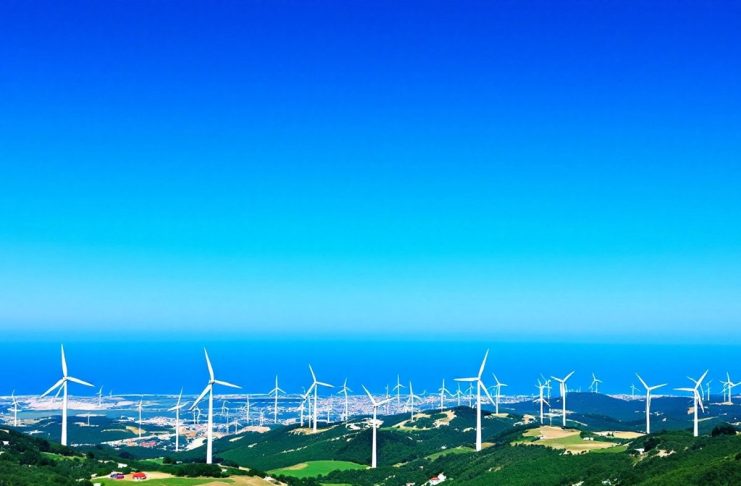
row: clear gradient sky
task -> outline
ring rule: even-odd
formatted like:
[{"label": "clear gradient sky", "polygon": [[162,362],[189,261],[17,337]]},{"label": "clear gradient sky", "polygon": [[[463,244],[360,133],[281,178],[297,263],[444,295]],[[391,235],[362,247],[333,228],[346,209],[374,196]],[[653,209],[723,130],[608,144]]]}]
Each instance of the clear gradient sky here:
[{"label": "clear gradient sky", "polygon": [[378,339],[415,336],[622,340],[692,340],[737,341],[741,338],[741,6],[736,2],[564,2],[188,1],[11,1],[0,2],[0,331],[5,336],[60,338],[74,333],[91,336],[166,333],[176,329],[183,338],[219,331],[225,336],[332,334],[336,336],[373,335]]}]

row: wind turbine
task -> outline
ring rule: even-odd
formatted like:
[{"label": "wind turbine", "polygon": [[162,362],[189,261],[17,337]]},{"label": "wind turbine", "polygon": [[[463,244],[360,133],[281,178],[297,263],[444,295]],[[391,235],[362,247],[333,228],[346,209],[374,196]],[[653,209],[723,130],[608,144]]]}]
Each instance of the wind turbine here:
[{"label": "wind turbine", "polygon": [[688,378],[696,384],[693,388],[684,387],[686,388],[677,388],[674,390],[689,392],[693,394],[693,404],[694,421],[693,434],[696,438],[699,435],[698,430],[698,415],[697,406],[699,405],[704,413],[704,408],[701,397],[698,390],[701,386],[703,380],[709,371],[707,369],[697,381],[691,378]]},{"label": "wind turbine", "polygon": [[268,394],[269,398],[273,394],[274,402],[274,424],[278,424],[278,402],[279,394],[281,393],[285,394],[285,391],[279,388],[278,381],[278,376],[276,373],[275,380],[275,387]]},{"label": "wind turbine", "polygon": [[318,406],[318,387],[322,386],[330,388],[333,388],[333,385],[326,383],[318,381],[314,372],[313,368],[309,365],[310,372],[312,376],[312,384],[310,388],[308,393],[310,393],[313,388],[314,393],[313,414],[313,432],[317,432],[317,427],[318,419],[317,414]]},{"label": "wind turbine", "polygon": [[13,407],[11,410],[13,413],[13,423],[14,427],[17,427],[18,425],[17,415],[20,410],[19,406],[14,394],[14,389],[11,396]]},{"label": "wind turbine", "polygon": [[142,399],[140,396],[140,400],[137,407],[138,411],[138,438],[141,439],[142,435],[142,410],[143,406]]},{"label": "wind turbine", "polygon": [[414,394],[412,382],[410,380],[409,385],[409,396],[406,403],[407,408],[410,410],[410,421],[414,421],[414,401],[417,400],[421,402],[422,398],[419,396]]},{"label": "wind turbine", "polygon": [[180,409],[186,405],[181,403],[182,394],[183,390],[181,389],[176,405],[168,409],[168,411],[176,411],[175,432],[175,451],[178,452],[179,450],[179,435],[180,421],[179,417]]},{"label": "wind turbine", "polygon": [[722,383],[726,386],[727,392],[727,399],[726,403],[729,405],[733,405],[732,398],[732,391],[734,387],[739,385],[741,382],[737,382],[735,383],[731,380],[730,375],[727,371],[727,381]]},{"label": "wind turbine", "polygon": [[635,392],[637,389],[637,387],[633,384],[631,384],[631,399],[635,399]]},{"label": "wind turbine", "polygon": [[445,387],[445,381],[443,378],[442,382],[442,386],[438,390],[440,393],[440,411],[442,412],[444,409],[445,394],[451,395],[450,391]]},{"label": "wind turbine", "polygon": [[213,421],[213,389],[214,385],[219,385],[234,388],[240,388],[239,386],[224,381],[216,380],[215,378],[213,369],[206,348],[204,352],[209,374],[209,380],[205,388],[190,408],[192,411],[196,406],[208,393],[208,412],[207,435],[207,443],[206,464],[212,464]]},{"label": "wind turbine", "polygon": [[400,399],[401,389],[406,387],[400,383],[400,377],[397,373],[397,384],[393,387],[392,391],[396,391],[397,395],[397,401],[396,399],[397,405],[397,410],[401,407],[401,403]]},{"label": "wind turbine", "polygon": [[540,408],[540,423],[543,424],[544,420],[544,412],[543,405],[546,404],[550,407],[550,405],[544,397],[544,390],[547,386],[539,380],[537,387],[539,390],[539,398],[533,401],[539,402]]},{"label": "wind turbine", "polygon": [[572,371],[562,379],[552,376],[552,378],[559,382],[560,392],[562,399],[562,423],[563,427],[566,427],[566,402],[567,388],[566,383],[569,378],[575,373]]},{"label": "wind turbine", "polygon": [[490,401],[490,402],[495,403],[488,391],[484,385],[481,379],[486,363],[489,351],[488,348],[483,359],[477,376],[464,378],[456,378],[455,381],[464,382],[476,383],[477,394],[476,398],[477,404],[477,417],[476,440],[476,451],[480,451],[482,449],[481,438],[482,429],[481,428],[481,391],[483,390]]},{"label": "wind turbine", "polygon": [[307,403],[311,403],[308,400],[311,392],[311,388],[310,387],[309,391],[301,395],[302,400],[299,407],[300,415],[300,424],[302,428],[304,425],[304,413],[306,406]]},{"label": "wind turbine", "polygon": [[343,420],[346,422],[348,419],[349,410],[348,399],[348,392],[353,391],[347,387],[347,378],[346,378],[341,389],[339,390],[338,394],[344,394],[344,409]]},{"label": "wind turbine", "polygon": [[492,375],[495,381],[495,383],[494,387],[496,388],[495,403],[495,411],[496,415],[499,415],[499,406],[501,394],[501,388],[504,386],[508,386],[507,384],[503,383],[500,382],[497,377],[493,372]]},{"label": "wind turbine", "polygon": [[227,400],[223,400],[222,403],[222,408],[221,415],[224,419],[224,424],[226,432],[227,436],[228,435],[230,431],[229,414],[229,410],[227,406],[228,402]]},{"label": "wind turbine", "polygon": [[102,405],[102,401],[103,387],[101,386],[97,394],[98,398],[98,407],[100,408]]},{"label": "wind turbine", "polygon": [[644,387],[646,391],[646,434],[650,434],[650,412],[651,396],[651,392],[659,388],[666,386],[666,384],[662,384],[653,386],[649,386],[636,372],[636,375]]},{"label": "wind turbine", "polygon": [[602,384],[602,380],[598,379],[593,371],[592,376],[592,381],[589,388],[591,389],[593,393],[598,393],[598,387],[601,382]]},{"label": "wind turbine", "polygon": [[61,346],[61,354],[62,370],[63,374],[62,378],[58,381],[41,396],[41,399],[53,391],[58,388],[63,391],[62,420],[61,445],[67,446],[67,420],[68,398],[68,382],[72,382],[86,386],[93,387],[92,384],[74,377],[68,375],[67,365],[63,346]]},{"label": "wind turbine", "polygon": [[[390,404],[391,400],[388,400],[386,403],[386,415],[389,415],[390,413]],[[390,398],[389,387],[388,383],[386,386],[386,394],[385,398],[388,399]]]},{"label": "wind turbine", "polygon": [[457,388],[457,390],[454,396],[457,400],[457,407],[460,407],[462,393],[460,385],[460,383],[458,383]]},{"label": "wind turbine", "polygon": [[391,401],[391,397],[377,402],[364,385],[363,388],[368,396],[371,402],[373,410],[373,417],[371,422],[372,432],[372,453],[371,468],[376,468],[377,464],[377,430],[378,424],[377,415],[377,411],[379,407]]}]

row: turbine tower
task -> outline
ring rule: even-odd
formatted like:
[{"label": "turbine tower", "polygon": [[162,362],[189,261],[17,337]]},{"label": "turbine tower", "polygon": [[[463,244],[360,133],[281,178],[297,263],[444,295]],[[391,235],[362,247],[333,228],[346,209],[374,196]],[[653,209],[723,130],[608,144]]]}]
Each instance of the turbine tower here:
[{"label": "turbine tower", "polygon": [[371,425],[372,429],[372,451],[371,468],[376,468],[377,464],[377,426],[378,428],[377,412],[379,407],[384,405],[390,401],[391,401],[391,398],[387,398],[381,401],[376,401],[364,385],[363,388],[368,396],[371,402],[373,410]]},{"label": "turbine tower", "polygon": [[662,387],[666,386],[666,384],[662,384],[658,385],[650,386],[644,381],[638,373],[635,374],[644,387],[646,391],[646,407],[645,411],[646,417],[646,434],[650,434],[650,413],[651,395],[652,391]]},{"label": "turbine tower", "polygon": [[699,434],[698,429],[698,413],[697,406],[699,405],[704,413],[704,408],[701,397],[698,390],[700,389],[703,380],[706,376],[708,372],[707,369],[697,381],[691,378],[688,378],[696,384],[693,388],[684,387],[686,388],[676,388],[677,391],[682,391],[689,392],[693,394],[693,409],[694,419],[693,434],[696,438]]},{"label": "turbine tower", "polygon": [[275,380],[275,387],[268,393],[268,397],[273,396],[274,400],[274,424],[278,424],[278,398],[281,393],[285,394],[285,391],[279,388],[278,381],[278,376],[276,373]]},{"label": "turbine tower", "polygon": [[499,415],[499,407],[501,395],[501,388],[504,386],[508,386],[507,384],[503,383],[500,382],[497,377],[493,372],[492,375],[495,381],[495,383],[494,387],[496,388],[495,401],[495,411],[496,415]]},{"label": "turbine tower", "polygon": [[241,388],[240,386],[216,379],[214,373],[207,351],[204,348],[204,352],[209,374],[209,380],[205,388],[190,408],[192,411],[202,399],[208,394],[208,410],[207,433],[207,443],[206,464],[212,464],[213,421],[213,389],[214,385],[219,385],[234,388]]},{"label": "turbine tower", "polygon": [[42,399],[57,388],[63,392],[62,418],[61,445],[67,446],[67,420],[68,398],[68,383],[72,382],[86,386],[93,387],[92,384],[74,377],[68,375],[68,370],[63,346],[61,346],[61,356],[62,370],[63,374],[62,378],[58,381],[41,396]]},{"label": "turbine tower", "polygon": [[489,351],[488,348],[483,359],[477,376],[464,378],[456,378],[455,381],[464,382],[470,382],[471,386],[476,383],[477,394],[476,398],[477,406],[476,446],[476,451],[480,451],[482,449],[481,438],[482,433],[481,424],[481,391],[483,390],[491,403],[495,403],[488,391],[484,385],[481,379],[487,360]]},{"label": "turbine tower", "polygon": [[553,379],[559,382],[560,392],[562,399],[562,426],[566,428],[566,402],[567,388],[566,383],[569,378],[575,373],[572,371],[562,379],[552,376]]},{"label": "turbine tower", "polygon": [[317,432],[318,416],[317,418],[318,402],[318,387],[322,386],[330,388],[333,388],[333,385],[326,383],[318,381],[314,372],[313,368],[309,365],[310,372],[312,376],[312,384],[310,388],[308,393],[310,393],[313,388],[314,393],[313,414],[313,432]]},{"label": "turbine tower", "polygon": [[180,410],[186,405],[181,403],[182,394],[183,390],[181,389],[176,405],[167,410],[170,411],[175,411],[176,415],[175,428],[175,452],[179,452],[179,433],[180,421],[179,416]]},{"label": "turbine tower", "polygon": [[137,409],[138,409],[138,438],[141,439],[142,435],[142,407],[143,409],[142,397],[140,397],[140,401],[139,401]]}]

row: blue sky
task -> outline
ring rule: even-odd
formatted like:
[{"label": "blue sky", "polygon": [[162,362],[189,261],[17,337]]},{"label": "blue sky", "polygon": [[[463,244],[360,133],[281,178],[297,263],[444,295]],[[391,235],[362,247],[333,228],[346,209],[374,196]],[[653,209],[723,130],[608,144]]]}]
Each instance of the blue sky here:
[{"label": "blue sky", "polygon": [[658,2],[632,7],[620,2],[405,2],[118,2],[3,2],[0,9],[0,328],[8,336],[47,338],[177,332],[196,339],[214,329],[226,336],[325,334],[385,338],[416,336],[623,340],[692,340],[695,327],[704,341],[741,338],[741,90],[741,11],[731,2]]}]

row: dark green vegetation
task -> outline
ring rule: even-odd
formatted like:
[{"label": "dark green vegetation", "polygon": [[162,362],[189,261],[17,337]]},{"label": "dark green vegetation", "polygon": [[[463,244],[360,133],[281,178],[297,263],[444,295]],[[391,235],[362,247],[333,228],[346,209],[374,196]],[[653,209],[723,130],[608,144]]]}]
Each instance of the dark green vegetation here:
[{"label": "dark green vegetation", "polygon": [[[106,475],[121,463],[127,464],[122,473],[137,470],[166,472],[178,476],[220,476],[246,473],[237,466],[249,468],[252,475],[262,475],[267,471],[290,485],[396,485],[410,482],[420,485],[442,471],[450,480],[444,484],[489,485],[564,485],[581,483],[585,485],[724,485],[741,484],[741,439],[734,426],[723,422],[718,414],[702,423],[703,436],[694,439],[688,430],[690,423],[686,418],[682,430],[669,430],[631,440],[595,435],[594,430],[579,424],[579,420],[568,422],[574,433],[560,442],[587,445],[595,441],[613,443],[617,446],[576,455],[543,446],[542,430],[535,423],[524,424],[522,415],[514,413],[506,417],[496,417],[485,411],[483,421],[484,451],[473,452],[475,433],[475,411],[466,407],[459,407],[447,412],[456,414],[448,423],[448,415],[429,411],[410,424],[407,414],[385,417],[378,433],[378,469],[372,470],[365,466],[370,463],[371,431],[361,418],[311,434],[295,426],[277,428],[263,434],[250,432],[218,440],[214,443],[215,459],[219,465],[203,465],[204,448],[175,454],[158,449],[129,448],[115,449],[103,445],[64,448],[37,437],[32,438],[12,431],[0,432],[0,440],[10,442],[0,447],[0,486],[51,484],[85,484],[94,475]],[[616,424],[613,430],[630,430],[632,411],[625,413],[623,420],[607,417]],[[685,402],[676,401],[680,416],[686,416]],[[599,403],[605,402],[598,396],[584,398]],[[666,422],[656,419],[657,429]],[[596,416],[585,411],[581,417]],[[157,453],[161,458],[151,459]]]},{"label": "dark green vegetation", "polygon": [[[41,438],[33,437],[11,430],[0,429],[0,486],[78,485],[91,486],[90,478],[107,475],[114,470],[126,473],[134,471],[160,471],[182,477],[223,477],[245,472],[229,466],[224,472],[220,466],[201,463],[167,464],[162,462],[137,459],[126,453],[122,454],[110,447],[98,446],[87,448],[76,448],[64,447]],[[127,464],[119,469],[118,464]]]},{"label": "dark green vegetation", "polygon": [[[371,459],[371,430],[366,428],[353,430],[354,427],[364,425],[361,419],[347,425],[341,424],[316,434],[304,434],[297,431],[298,427],[279,428],[263,434],[250,433],[214,441],[214,454],[240,464],[266,471],[291,466],[302,462],[329,459],[369,464]],[[408,414],[383,417],[384,424],[378,432],[378,464],[389,466],[418,459],[458,445],[473,446],[475,438],[475,412],[471,409],[462,407],[455,409],[457,417],[451,424],[437,428],[432,427],[433,421],[446,415],[430,412],[430,419],[422,418],[415,425],[423,424],[430,429],[401,430],[392,426],[408,419]],[[487,413],[484,421],[484,436],[493,436],[500,432],[511,430],[516,418],[495,418]],[[203,450],[199,449],[180,454],[179,459],[203,458]]]}]

